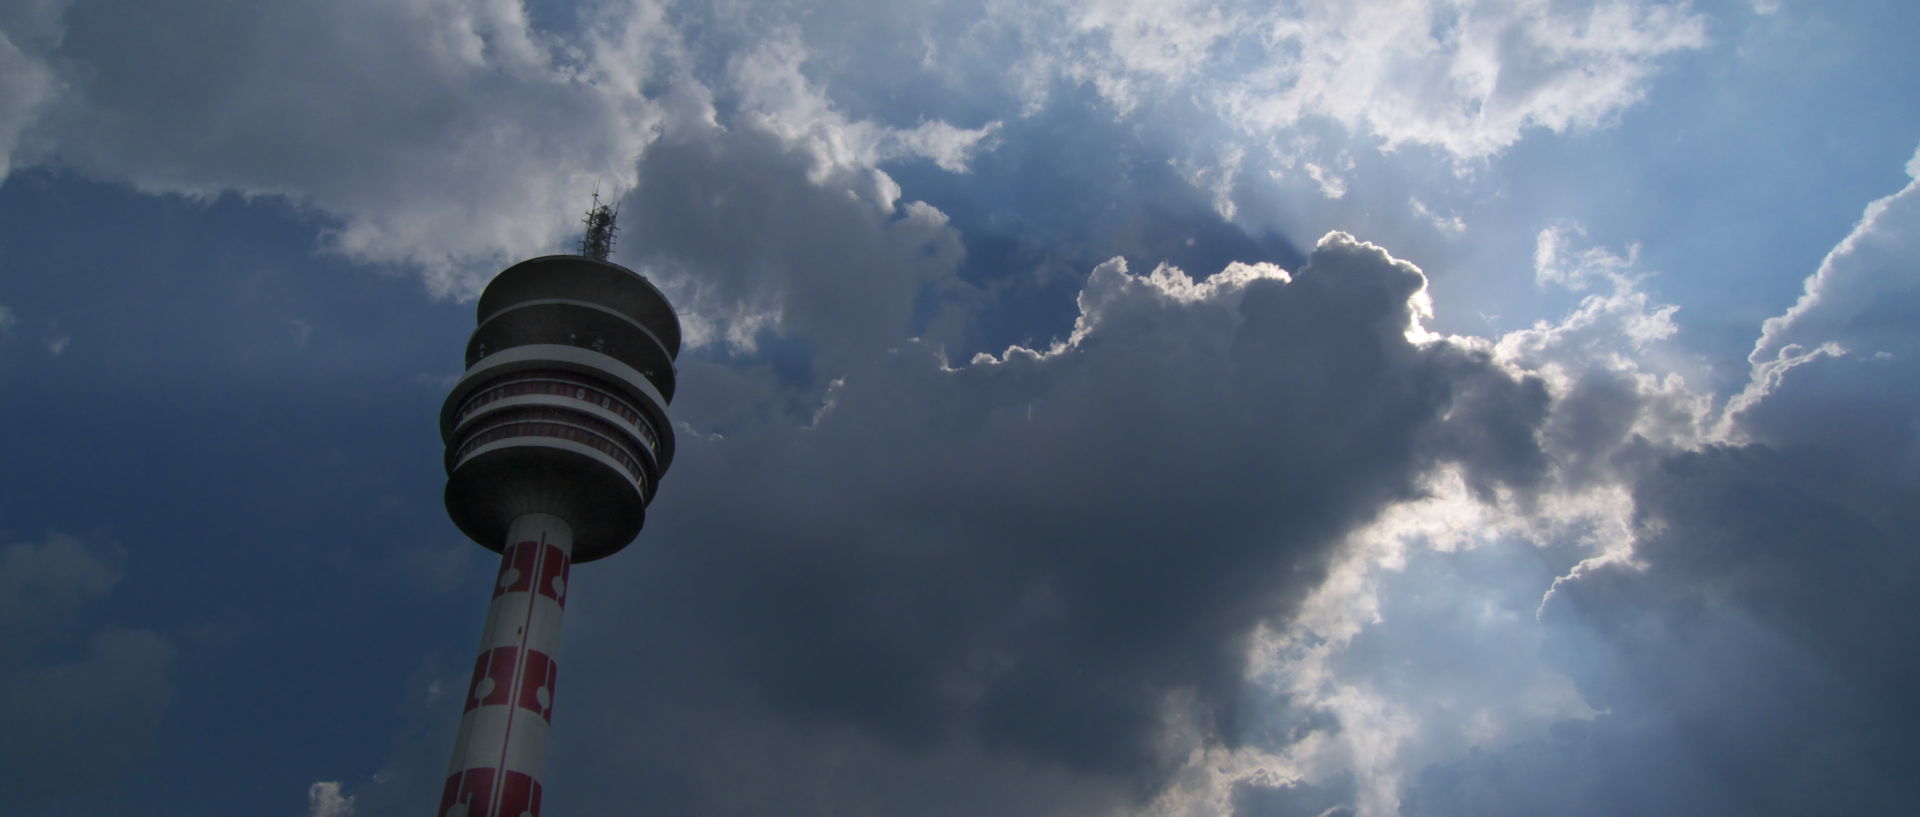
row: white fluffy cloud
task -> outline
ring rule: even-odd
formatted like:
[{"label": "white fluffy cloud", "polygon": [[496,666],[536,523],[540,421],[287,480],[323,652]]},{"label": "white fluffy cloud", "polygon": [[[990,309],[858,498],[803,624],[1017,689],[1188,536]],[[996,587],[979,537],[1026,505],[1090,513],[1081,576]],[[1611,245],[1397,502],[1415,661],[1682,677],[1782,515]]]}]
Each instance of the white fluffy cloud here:
[{"label": "white fluffy cloud", "polygon": [[631,162],[658,129],[664,106],[643,96],[640,87],[672,60],[671,30],[657,26],[659,9],[637,4],[619,16],[589,17],[584,49],[532,28],[520,3],[421,0],[403,3],[257,3],[235,8],[164,2],[131,7],[76,3],[64,17],[65,36],[54,56],[67,88],[46,106],[19,154],[153,192],[282,197],[332,223],[326,245],[359,260],[418,265],[440,291],[470,292],[474,264],[491,266],[513,255],[556,245],[567,236],[587,190],[600,180],[615,188],[631,181]]},{"label": "white fluffy cloud", "polygon": [[333,781],[320,781],[312,784],[308,792],[308,817],[352,817],[355,811],[355,797],[342,794],[341,782]]},{"label": "white fluffy cloud", "polygon": [[981,128],[965,129],[940,121],[926,121],[910,129],[893,128],[870,120],[854,120],[838,108],[822,89],[803,74],[803,64],[811,55],[795,33],[787,32],[732,59],[729,74],[749,122],[781,136],[787,143],[805,146],[815,159],[814,179],[831,172],[876,167],[881,161],[910,156],[926,157],[949,172],[965,172],[970,155],[988,144],[999,123],[991,122]]},{"label": "white fluffy cloud", "polygon": [[[1530,127],[1561,131],[1600,124],[1640,99],[1660,57],[1704,44],[1704,21],[1686,7],[1629,0],[1561,4],[1535,0],[1444,2],[1420,0],[1357,4],[1309,0],[1275,5],[1209,2],[1149,3],[1113,0],[1033,13],[1044,20],[1064,16],[1067,51],[1042,50],[1030,58],[1050,70],[1091,83],[1124,112],[1170,97],[1196,97],[1231,126],[1276,146],[1291,142],[1288,131],[1308,117],[1324,117],[1388,149],[1407,144],[1433,146],[1461,160],[1485,157],[1513,144]],[[1043,23],[1037,23],[1035,37],[1057,34]]]}]

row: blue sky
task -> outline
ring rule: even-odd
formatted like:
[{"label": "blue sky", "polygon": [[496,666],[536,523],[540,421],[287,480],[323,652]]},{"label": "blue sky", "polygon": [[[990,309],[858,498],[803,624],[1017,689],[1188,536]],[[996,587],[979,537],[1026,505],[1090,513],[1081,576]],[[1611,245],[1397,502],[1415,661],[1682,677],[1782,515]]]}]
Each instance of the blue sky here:
[{"label": "blue sky", "polygon": [[328,817],[422,814],[436,802],[493,563],[445,519],[436,417],[487,279],[513,260],[569,248],[595,186],[622,206],[616,259],[652,278],[684,313],[676,456],[636,546],[575,573],[548,787],[551,812],[1282,816],[1901,813],[1916,793],[1915,525],[1920,522],[1920,61],[1909,44],[1920,14],[1902,2],[1547,0],[806,4],[373,0],[320,4],[34,0],[0,9],[0,674],[1,815],[175,813]]}]

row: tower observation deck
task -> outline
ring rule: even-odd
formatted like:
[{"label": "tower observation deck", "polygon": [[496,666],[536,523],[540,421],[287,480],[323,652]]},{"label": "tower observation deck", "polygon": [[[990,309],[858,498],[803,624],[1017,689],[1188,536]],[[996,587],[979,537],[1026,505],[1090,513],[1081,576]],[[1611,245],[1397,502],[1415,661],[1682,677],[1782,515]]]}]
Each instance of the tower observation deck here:
[{"label": "tower observation deck", "polygon": [[557,666],[560,626],[571,564],[604,558],[626,547],[642,529],[648,504],[673,458],[673,437],[666,410],[674,391],[681,328],[668,300],[645,277],[604,259],[611,242],[612,214],[596,202],[581,255],[553,255],[518,262],[497,275],[479,299],[476,328],[465,350],[466,369],[441,408],[440,429],[446,444],[446,507],[454,523],[472,540],[503,555],[440,807],[439,817],[538,817]]}]

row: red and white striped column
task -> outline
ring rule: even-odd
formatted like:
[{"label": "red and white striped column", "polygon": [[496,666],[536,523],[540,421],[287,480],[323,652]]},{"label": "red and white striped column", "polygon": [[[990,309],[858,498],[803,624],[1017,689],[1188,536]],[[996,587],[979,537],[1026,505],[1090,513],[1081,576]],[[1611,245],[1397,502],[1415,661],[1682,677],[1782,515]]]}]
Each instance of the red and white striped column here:
[{"label": "red and white striped column", "polygon": [[520,516],[511,523],[476,664],[466,699],[449,775],[445,782],[438,817],[538,817],[557,667],[556,662],[572,547],[572,531],[566,521],[553,515],[534,513]]}]

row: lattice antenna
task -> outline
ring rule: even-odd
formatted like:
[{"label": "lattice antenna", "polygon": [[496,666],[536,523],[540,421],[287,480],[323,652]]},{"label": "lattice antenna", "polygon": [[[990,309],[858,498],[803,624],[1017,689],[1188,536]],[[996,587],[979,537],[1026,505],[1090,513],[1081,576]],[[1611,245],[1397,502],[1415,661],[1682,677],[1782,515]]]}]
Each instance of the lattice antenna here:
[{"label": "lattice antenna", "polygon": [[616,224],[617,210],[600,202],[596,186],[593,196],[593,203],[584,220],[586,230],[581,241],[579,255],[602,261],[607,260],[611,253],[617,228]]}]

